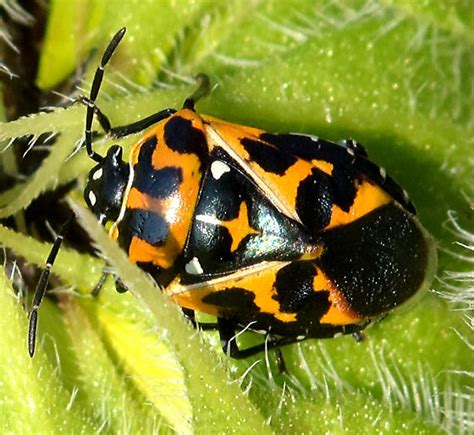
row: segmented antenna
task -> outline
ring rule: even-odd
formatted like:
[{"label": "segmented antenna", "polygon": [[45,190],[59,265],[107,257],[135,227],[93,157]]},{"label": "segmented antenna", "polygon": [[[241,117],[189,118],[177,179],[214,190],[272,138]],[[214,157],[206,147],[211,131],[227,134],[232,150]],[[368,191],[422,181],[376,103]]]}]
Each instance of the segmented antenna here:
[{"label": "segmented antenna", "polygon": [[[88,99],[83,99],[83,101],[87,106],[85,129],[85,143],[87,152],[90,158],[99,163],[103,160],[103,157],[97,153],[92,148],[92,125],[95,108],[95,103],[104,75],[104,69],[124,35],[126,31],[125,26],[116,33],[108,45],[102,57],[100,64],[96,70],[92,84],[90,94]],[[104,122],[108,122],[107,118],[105,118]]]},{"label": "segmented antenna", "polygon": [[33,357],[35,351],[38,319],[38,310],[46,292],[49,280],[51,269],[54,263],[63,240],[64,235],[69,227],[75,215],[71,215],[66,222],[65,222],[57,235],[52,248],[48,256],[45,268],[43,269],[35,290],[32,309],[29,316],[28,339],[28,350],[30,357]]}]

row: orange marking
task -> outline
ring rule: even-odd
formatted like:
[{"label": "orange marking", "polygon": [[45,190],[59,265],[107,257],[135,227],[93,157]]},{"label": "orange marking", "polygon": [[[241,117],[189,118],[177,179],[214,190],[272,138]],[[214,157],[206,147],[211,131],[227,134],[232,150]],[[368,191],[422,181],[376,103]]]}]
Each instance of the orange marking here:
[{"label": "orange marking", "polygon": [[138,262],[148,262],[160,267],[167,267],[171,266],[168,258],[163,255],[162,249],[158,248],[135,236],[133,236],[129,248],[129,260],[135,263]]},{"label": "orange marking", "polygon": [[327,162],[323,160],[312,160],[311,162],[313,166],[319,169],[323,172],[329,175],[332,175],[332,172],[334,168],[334,165],[331,163]]},{"label": "orange marking", "polygon": [[249,225],[249,220],[247,206],[245,202],[243,201],[240,206],[239,213],[237,217],[229,221],[222,221],[222,225],[227,228],[232,238],[231,252],[234,252],[238,247],[240,243],[246,236],[250,234],[254,234],[259,233]]},{"label": "orange marking", "polygon": [[[197,201],[202,176],[201,163],[197,155],[175,152],[167,146],[164,137],[164,130],[167,123],[172,117],[177,116],[191,120],[193,127],[203,132],[203,126],[201,118],[191,110],[181,110],[171,117],[159,123],[132,147],[129,157],[132,167],[136,166],[143,143],[151,137],[156,136],[157,140],[157,148],[152,152],[151,164],[157,170],[172,166],[178,166],[182,171],[182,181],[176,192],[164,199],[157,199],[143,193],[134,187],[131,188],[126,201],[126,208],[131,209],[139,209],[146,210],[160,215],[169,224],[169,236],[165,244],[158,247],[151,246],[137,238],[132,239],[129,251],[131,261],[147,261],[164,268],[171,266],[184,247],[193,216],[193,212]],[[143,252],[138,251],[143,248]]]},{"label": "orange marking", "polygon": [[[257,185],[261,187],[264,192],[273,194],[277,198],[281,205],[275,204],[279,210],[288,216],[298,221],[299,219],[295,212],[297,192],[300,182],[310,175],[313,168],[316,167],[327,173],[332,171],[332,164],[323,161],[317,160],[313,162],[309,162],[299,159],[289,168],[288,168],[283,176],[267,172],[256,163],[251,160],[250,156],[242,145],[240,140],[244,138],[250,138],[256,140],[261,140],[257,137],[265,131],[229,123],[210,117],[204,116],[204,121],[209,123],[211,128],[215,131],[231,150],[243,160],[243,164],[249,168],[248,175],[254,179]],[[210,147],[220,145],[210,140]],[[266,145],[270,147],[274,146],[270,144]]]},{"label": "orange marking", "polygon": [[252,292],[255,296],[254,302],[261,312],[271,314],[277,319],[286,323],[296,321],[296,313],[289,313],[281,312],[279,302],[272,297],[276,294],[273,285],[277,271],[286,264],[280,265],[279,265],[231,280],[226,280],[200,288],[194,288],[184,292],[180,290],[180,285],[178,280],[173,281],[166,289],[172,300],[182,307],[189,308],[201,312],[214,315],[218,314],[218,310],[215,306],[206,304],[202,302],[202,298],[208,294],[218,292],[230,287],[237,287]]},{"label": "orange marking", "polygon": [[[149,244],[138,238],[133,238],[134,245],[129,247],[129,259],[133,262],[142,261],[151,262],[157,266],[167,268],[171,266],[176,258],[182,250],[187,236],[189,226],[189,222],[180,218],[179,213],[179,208],[187,205],[182,203],[179,193],[162,200],[152,198],[133,187],[130,191],[127,202],[127,208],[147,210],[160,215],[169,223],[169,234],[165,243],[159,246],[154,246]],[[144,249],[144,253],[138,253],[137,249]]]},{"label": "orange marking", "polygon": [[[216,316],[220,315],[219,314],[219,308],[216,306],[202,303],[202,299],[204,298],[209,294],[214,292],[214,289],[211,287],[203,287],[205,288],[194,289],[191,291],[169,295],[171,300],[179,306],[183,308],[188,308],[200,312]],[[168,290],[170,286],[165,289]]]},{"label": "orange marking", "polygon": [[297,191],[301,181],[308,177],[311,173],[313,166],[312,164],[303,160],[297,160],[294,165],[287,169],[283,177],[281,176],[264,171],[260,166],[253,162],[248,162],[252,169],[254,171],[262,178],[273,192],[275,192],[280,199],[284,200],[288,207],[294,210],[296,206]]},{"label": "orange marking", "polygon": [[349,211],[345,212],[338,207],[334,205],[330,222],[326,229],[332,228],[337,226],[346,224],[354,221],[362,217],[373,210],[392,201],[392,198],[382,189],[378,186],[371,183],[367,180],[364,180],[357,188],[356,196],[353,204]]},{"label": "orange marking", "polygon": [[328,324],[338,326],[354,324],[358,323],[363,319],[358,314],[354,312],[347,302],[347,301],[330,279],[327,278],[320,268],[317,268],[317,274],[314,279],[313,284],[314,291],[329,291],[329,300],[331,304],[328,312],[323,315],[320,320],[320,324]]},{"label": "orange marking", "polygon": [[132,209],[139,209],[152,211],[159,214],[161,213],[162,207],[159,200],[152,198],[146,194],[139,191],[136,187],[132,187],[129,193],[127,200],[127,208]]}]

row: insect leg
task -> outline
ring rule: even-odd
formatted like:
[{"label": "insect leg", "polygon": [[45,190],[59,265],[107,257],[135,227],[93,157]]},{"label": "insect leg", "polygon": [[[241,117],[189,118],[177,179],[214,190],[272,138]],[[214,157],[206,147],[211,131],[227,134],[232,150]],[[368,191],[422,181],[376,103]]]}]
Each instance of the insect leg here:
[{"label": "insect leg", "polygon": [[[101,277],[99,281],[90,294],[94,297],[98,297],[108,276],[112,274],[112,273],[104,271],[103,270]],[[117,292],[119,293],[123,293],[127,291],[128,291],[128,289],[119,278],[115,278],[114,281],[115,287]]]},{"label": "insect leg", "polygon": [[363,330],[352,333],[352,336],[357,343],[359,343],[363,342],[366,338],[363,331],[361,331]]},{"label": "insect leg", "polygon": [[160,111],[149,116],[145,118],[130,124],[122,126],[116,127],[111,128],[108,132],[110,135],[116,138],[123,137],[131,134],[140,132],[157,123],[171,116],[177,110],[169,108]]},{"label": "insect leg", "polygon": [[94,298],[97,298],[99,296],[100,292],[102,289],[107,277],[108,277],[109,273],[103,271],[100,279],[92,291],[91,294]]},{"label": "insect leg", "polygon": [[279,373],[281,374],[283,373],[287,373],[286,363],[285,362],[281,348],[276,348],[275,351],[275,355],[277,363]]},{"label": "insect leg", "polygon": [[195,318],[195,311],[191,309],[186,308],[182,308],[182,311],[184,315],[191,323],[194,328],[202,330],[217,330],[218,328],[218,324],[216,323],[209,323],[197,322]]},{"label": "insect leg", "polygon": [[194,93],[184,101],[183,108],[184,109],[194,110],[195,103],[200,99],[204,97],[209,94],[210,90],[210,82],[209,78],[206,74],[200,73],[195,77],[198,83],[198,87]]}]

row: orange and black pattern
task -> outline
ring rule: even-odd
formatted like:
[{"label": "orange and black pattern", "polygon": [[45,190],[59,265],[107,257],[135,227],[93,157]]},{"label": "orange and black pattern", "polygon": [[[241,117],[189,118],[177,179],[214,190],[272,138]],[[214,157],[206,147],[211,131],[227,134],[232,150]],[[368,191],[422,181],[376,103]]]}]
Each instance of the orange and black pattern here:
[{"label": "orange and black pattern", "polygon": [[360,330],[372,319],[384,314],[413,296],[424,283],[430,259],[430,246],[426,235],[416,219],[414,207],[398,184],[368,159],[364,149],[350,140],[336,144],[313,137],[295,134],[272,134],[256,129],[232,124],[183,109],[155,126],[133,147],[130,157],[130,175],[124,194],[121,212],[110,232],[127,252],[130,259],[152,274],[174,301],[183,307],[232,320],[238,325],[284,337],[328,337]]}]

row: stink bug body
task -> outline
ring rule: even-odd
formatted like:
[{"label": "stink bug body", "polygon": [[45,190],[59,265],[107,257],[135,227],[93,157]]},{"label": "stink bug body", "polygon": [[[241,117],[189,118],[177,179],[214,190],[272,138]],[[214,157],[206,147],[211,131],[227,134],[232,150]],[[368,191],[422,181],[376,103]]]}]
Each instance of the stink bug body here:
[{"label": "stink bug body", "polygon": [[[95,76],[90,96],[82,101],[88,106],[85,137],[88,154],[98,164],[91,170],[85,194],[85,201],[103,223],[112,222],[110,234],[128,254],[130,260],[149,272],[166,293],[193,318],[195,311],[215,315],[224,350],[233,357],[246,357],[266,348],[272,348],[309,338],[323,338],[362,331],[369,322],[384,315],[413,296],[431,276],[435,261],[434,245],[415,217],[415,209],[402,188],[379,167],[369,160],[363,147],[353,141],[332,142],[301,134],[273,134],[254,128],[237,125],[195,112],[194,103],[207,92],[208,82],[206,76],[200,75],[201,87],[185,102],[182,110],[167,109],[130,125],[114,128],[95,104],[105,66],[124,34],[123,28],[115,36],[107,48]],[[151,128],[132,148],[127,163],[122,160],[122,148],[117,145],[111,147],[105,157],[92,150],[91,129],[94,112],[105,131],[116,137]],[[233,338],[236,331],[247,328],[264,332],[271,337],[266,343],[240,350]],[[29,341],[34,344],[35,315]]]}]

